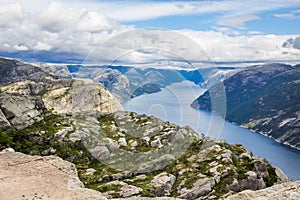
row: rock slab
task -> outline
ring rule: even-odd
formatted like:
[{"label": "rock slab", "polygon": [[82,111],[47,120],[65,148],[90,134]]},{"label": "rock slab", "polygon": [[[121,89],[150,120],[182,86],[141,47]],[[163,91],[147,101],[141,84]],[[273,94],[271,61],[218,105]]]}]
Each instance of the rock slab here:
[{"label": "rock slab", "polygon": [[0,152],[0,194],[1,200],[30,199],[56,200],[57,199],[73,200],[77,199],[94,200],[105,200],[101,193],[88,189],[84,188],[82,182],[78,179],[76,168],[72,163],[65,161],[58,157],[54,156],[47,156],[43,157],[39,156],[31,156],[16,152]]}]

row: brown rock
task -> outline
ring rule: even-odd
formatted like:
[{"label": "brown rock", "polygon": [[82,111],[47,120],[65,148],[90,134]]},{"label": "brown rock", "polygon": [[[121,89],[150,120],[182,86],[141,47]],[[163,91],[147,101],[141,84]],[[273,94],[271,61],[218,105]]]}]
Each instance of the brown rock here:
[{"label": "brown rock", "polygon": [[92,200],[97,199],[106,199],[101,193],[88,189],[84,188],[77,175],[76,167],[72,163],[65,161],[58,157],[54,156],[48,156],[44,157],[38,156],[31,156],[16,152],[0,152],[0,194],[1,200],[32,199],[43,199],[50,200],[63,199],[67,200],[78,199]]}]

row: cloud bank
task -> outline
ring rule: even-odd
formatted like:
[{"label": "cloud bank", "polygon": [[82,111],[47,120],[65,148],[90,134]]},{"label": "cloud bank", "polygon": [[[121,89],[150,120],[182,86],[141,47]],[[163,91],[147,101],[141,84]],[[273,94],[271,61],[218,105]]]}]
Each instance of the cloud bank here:
[{"label": "cloud bank", "polygon": [[[294,5],[298,1],[288,0],[284,2],[278,0],[256,1],[261,6],[252,6],[253,1],[231,1],[172,2],[142,2],[134,4],[115,3],[91,1],[75,1],[40,1],[26,0],[14,2],[4,0],[0,5],[0,51],[2,55],[30,56],[45,61],[45,57],[51,57],[57,61],[66,62],[73,56],[79,59],[83,59],[102,43],[110,38],[114,38],[112,43],[105,48],[105,52],[99,52],[99,62],[110,58],[109,53],[129,51],[121,58],[127,63],[140,63],[169,61],[178,59],[172,53],[162,49],[147,49],[151,43],[159,42],[165,43],[159,39],[159,35],[149,34],[138,40],[116,36],[124,32],[136,30],[133,26],[122,25],[122,22],[146,19],[171,15],[182,15],[188,13],[201,13],[224,12],[224,18],[216,22],[216,30],[229,30],[227,26],[243,29],[246,22],[260,19],[256,14],[262,10],[269,10],[272,4],[272,9]],[[253,32],[253,35],[245,36],[230,36],[218,31],[206,31],[178,30],[177,33],[185,35],[197,43],[208,56],[199,60],[210,62],[272,61],[283,60],[299,60],[300,52],[298,46],[298,39],[294,39],[291,44],[287,42],[290,38],[297,38],[299,35],[262,35],[258,32]],[[174,41],[168,41],[174,50],[179,50],[185,45],[174,39]],[[135,42],[139,43],[140,48],[135,50],[131,48]],[[157,12],[158,8],[162,12]]]}]

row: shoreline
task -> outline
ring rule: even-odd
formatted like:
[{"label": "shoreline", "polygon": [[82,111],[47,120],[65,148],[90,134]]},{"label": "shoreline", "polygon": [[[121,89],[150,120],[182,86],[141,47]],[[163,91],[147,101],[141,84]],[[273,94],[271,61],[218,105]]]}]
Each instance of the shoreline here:
[{"label": "shoreline", "polygon": [[280,144],[288,147],[292,149],[296,150],[300,152],[300,147],[297,147],[288,143],[289,142],[282,142],[279,140],[270,135],[268,135],[262,131],[255,130],[250,128],[248,128],[235,122],[233,122],[227,121],[229,122],[239,126],[242,128],[248,129],[249,130],[254,133],[257,133],[266,137],[270,138],[276,142]]}]

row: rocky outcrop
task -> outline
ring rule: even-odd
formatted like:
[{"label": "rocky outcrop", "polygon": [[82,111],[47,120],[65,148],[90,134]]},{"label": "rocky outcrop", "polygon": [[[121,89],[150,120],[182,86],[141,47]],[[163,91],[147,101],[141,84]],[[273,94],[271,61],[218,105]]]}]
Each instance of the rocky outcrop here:
[{"label": "rocky outcrop", "polygon": [[[244,127],[249,128],[273,138],[280,142],[300,149],[300,138],[299,134],[300,128],[300,78],[300,70],[299,66],[295,66],[279,64],[268,64],[270,65],[253,66],[240,71],[222,82],[212,87],[206,92],[193,102],[191,106],[197,109],[210,110],[212,105],[210,94],[214,94],[216,98],[220,92],[219,88],[224,88],[220,85],[224,84],[226,95],[226,119],[236,123]],[[222,113],[225,108],[219,108]],[[219,112],[217,109],[213,111]]]},{"label": "rocky outcrop", "polygon": [[156,196],[169,196],[171,193],[174,182],[175,184],[176,178],[173,174],[169,174],[165,172],[163,172],[153,177],[152,181],[151,179],[151,184],[155,189],[151,192]]},{"label": "rocky outcrop", "polygon": [[101,193],[85,188],[77,176],[77,172],[74,164],[63,160],[61,158],[54,156],[45,156],[47,157],[24,155],[26,154],[11,152],[0,152],[0,195],[2,200],[29,199],[45,199],[49,200],[64,199],[69,200],[69,199],[104,200],[106,199]]},{"label": "rocky outcrop", "polygon": [[273,200],[281,200],[283,199],[296,200],[300,199],[300,181],[295,181],[297,182],[289,182],[275,185],[271,187],[264,189],[256,191],[254,191],[246,190],[238,193],[227,198],[225,199],[232,200],[250,200],[254,199]]},{"label": "rocky outcrop", "polygon": [[[105,66],[93,67],[95,66],[77,66],[75,70],[74,67],[70,66],[72,72],[71,75],[74,78],[88,78],[94,81],[95,82],[100,83],[111,92],[114,96],[116,98],[120,101],[129,99],[131,94],[130,87],[130,83],[127,77],[119,71],[118,70],[109,68]],[[55,72],[59,75],[61,75],[59,71]]]},{"label": "rocky outcrop", "polygon": [[24,129],[13,132],[9,129],[2,129],[3,138],[1,138],[0,149],[12,147],[18,151],[39,155],[56,155],[74,163],[78,169],[79,176],[85,186],[99,191],[108,198],[138,196],[148,197],[155,196],[166,196],[186,199],[209,198],[221,198],[240,191],[248,189],[255,190],[270,186],[282,180],[276,175],[276,170],[265,160],[257,157],[240,145],[230,145],[223,141],[218,141],[199,136],[190,127],[180,127],[156,118],[129,112],[101,113],[97,111],[85,111],[64,116],[54,115],[46,116],[44,120]]},{"label": "rocky outcrop", "polygon": [[24,96],[9,94],[4,93],[0,93],[0,127],[13,127],[19,129],[24,128],[42,120],[43,119],[43,115],[46,110],[42,101],[40,97]]},{"label": "rocky outcrop", "polygon": [[[276,174],[275,169],[265,160],[257,157],[240,145],[233,146],[221,141],[217,141],[202,137],[198,137],[196,133],[188,127],[179,127],[173,124],[167,123],[155,118],[128,112],[117,112],[112,114],[82,113],[76,116],[74,124],[77,128],[75,133],[69,136],[80,138],[94,157],[106,164],[110,168],[100,169],[94,168],[97,172],[97,176],[86,175],[89,171],[84,170],[80,172],[82,179],[87,186],[96,187],[108,197],[122,197],[123,186],[136,187],[141,189],[136,195],[172,196],[184,199],[211,198],[220,198],[247,189],[256,190],[264,188],[280,181]],[[138,192],[137,188],[131,189]]]},{"label": "rocky outcrop", "polygon": [[94,83],[92,80],[86,79],[74,79],[69,87],[65,87],[49,91],[43,96],[43,100],[47,109],[55,113],[71,113],[92,110],[96,110],[102,112],[114,112],[119,110],[123,110],[122,106],[118,103],[108,90],[103,87],[102,85]]}]

